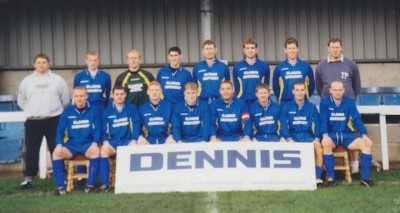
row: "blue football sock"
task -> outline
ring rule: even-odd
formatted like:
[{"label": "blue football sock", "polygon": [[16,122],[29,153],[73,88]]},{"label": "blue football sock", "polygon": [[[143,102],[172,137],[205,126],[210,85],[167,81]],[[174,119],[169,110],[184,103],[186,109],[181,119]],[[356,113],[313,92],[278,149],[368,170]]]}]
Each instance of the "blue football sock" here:
[{"label": "blue football sock", "polygon": [[361,166],[362,170],[361,172],[362,180],[368,180],[370,177],[370,173],[372,158],[372,154],[369,154],[361,153],[360,159],[361,161]]},{"label": "blue football sock", "polygon": [[336,180],[334,172],[334,159],[333,154],[328,154],[330,155],[323,155],[323,159],[326,170],[329,176],[334,180]]},{"label": "blue football sock", "polygon": [[65,183],[65,176],[64,172],[65,168],[64,164],[64,160],[53,160],[53,174],[56,184],[57,188],[66,188]]},{"label": "blue football sock", "polygon": [[86,186],[94,186],[95,182],[97,178],[99,167],[100,158],[92,158],[91,160],[90,158],[89,172],[87,181]]},{"label": "blue football sock", "polygon": [[315,167],[316,171],[316,179],[320,179],[321,177],[322,171],[322,167],[318,166]]},{"label": "blue football sock", "polygon": [[109,182],[110,164],[108,156],[107,158],[100,158],[100,171],[99,169],[100,179],[102,184],[105,185],[109,186]]},{"label": "blue football sock", "polygon": [[82,174],[80,173],[86,173],[86,166],[77,166],[77,168],[76,173]]}]

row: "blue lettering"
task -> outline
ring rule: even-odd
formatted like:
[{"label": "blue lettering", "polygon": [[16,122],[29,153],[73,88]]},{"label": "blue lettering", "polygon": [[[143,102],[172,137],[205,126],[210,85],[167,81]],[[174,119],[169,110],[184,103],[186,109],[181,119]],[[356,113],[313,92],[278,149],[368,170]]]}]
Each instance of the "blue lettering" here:
[{"label": "blue lettering", "polygon": [[187,152],[172,152],[168,153],[168,168],[169,170],[178,169],[189,169],[193,168],[189,165],[178,165],[179,162],[189,162],[189,158],[188,157],[182,158],[179,157],[179,155],[189,155],[192,153],[189,151],[185,151]]},{"label": "blue lettering", "polygon": [[261,168],[270,168],[270,151],[268,150],[262,150],[260,151],[261,163]]},{"label": "blue lettering", "polygon": [[274,151],[274,159],[278,161],[290,161],[286,163],[276,163],[274,164],[274,168],[300,168],[301,166],[301,161],[300,157],[287,157],[284,155],[289,154],[295,154],[299,155],[300,153],[300,151],[282,150],[278,150]]},{"label": "blue lettering", "polygon": [[256,155],[255,150],[247,150],[247,158],[246,158],[237,151],[235,150],[228,150],[228,168],[236,168],[237,166],[237,160],[238,160],[244,164],[247,168],[255,168],[256,166]]},{"label": "blue lettering", "polygon": [[[163,155],[160,153],[145,153],[143,154],[131,154],[131,163],[130,170],[131,172],[140,171],[158,170],[162,169],[163,165]],[[150,166],[146,167],[142,166],[142,159],[144,158],[149,158],[150,162],[151,162]]]},{"label": "blue lettering", "polygon": [[[168,152],[166,155],[166,162],[164,162],[164,153],[153,153],[131,154],[130,163],[130,172],[145,171],[151,171],[160,170],[166,167],[167,170],[197,169],[201,169],[205,168],[205,164],[207,164],[213,168],[238,168],[238,161],[247,168],[255,168],[259,165],[260,168],[271,168],[271,154],[271,150],[259,150],[259,160],[255,150],[247,150],[246,154],[242,155],[238,150],[214,150],[214,153],[210,153],[206,151],[199,150],[194,152],[189,151],[173,152]],[[274,161],[272,168],[301,168],[302,163],[300,156],[301,152],[298,150],[273,150],[273,157]]]},{"label": "blue lettering", "polygon": [[223,168],[223,151],[221,150],[216,150],[214,153],[214,158],[211,157],[207,152],[203,151],[196,151],[195,154],[196,158],[195,159],[195,168],[204,168],[204,162],[206,161],[214,168]]}]

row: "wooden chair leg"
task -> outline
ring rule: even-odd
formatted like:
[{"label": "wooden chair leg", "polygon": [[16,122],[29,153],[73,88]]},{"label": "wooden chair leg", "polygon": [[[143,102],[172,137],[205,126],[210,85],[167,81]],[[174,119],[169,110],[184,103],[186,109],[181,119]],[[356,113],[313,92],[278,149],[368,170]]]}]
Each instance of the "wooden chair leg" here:
[{"label": "wooden chair leg", "polygon": [[352,181],[350,168],[348,155],[345,155],[344,160],[344,166],[346,167],[345,174],[345,178],[348,183],[351,183]]},{"label": "wooden chair leg", "polygon": [[113,158],[111,159],[110,160],[110,188],[114,188],[115,186],[115,178],[116,164],[116,160],[117,159]]},{"label": "wooden chair leg", "polygon": [[74,163],[71,161],[67,161],[68,163],[68,168],[67,183],[67,187],[66,191],[69,192],[74,189],[73,182],[73,177],[75,172],[74,171]]}]

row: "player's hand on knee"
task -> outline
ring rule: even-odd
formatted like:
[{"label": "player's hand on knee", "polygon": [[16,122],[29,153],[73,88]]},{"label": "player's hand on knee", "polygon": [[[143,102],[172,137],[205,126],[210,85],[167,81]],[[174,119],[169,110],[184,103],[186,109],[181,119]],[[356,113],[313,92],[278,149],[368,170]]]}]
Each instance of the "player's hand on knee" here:
[{"label": "player's hand on knee", "polygon": [[324,135],[322,141],[321,142],[322,146],[327,146],[331,145],[332,141],[332,140],[328,135]]},{"label": "player's hand on knee", "polygon": [[127,145],[131,146],[135,146],[138,145],[136,140],[131,140],[129,144]]},{"label": "player's hand on knee", "polygon": [[372,145],[372,141],[367,135],[363,135],[362,138],[363,141],[367,147],[371,147]]},{"label": "player's hand on knee", "polygon": [[319,139],[315,139],[313,142],[315,148],[321,148],[321,146],[322,148],[321,143]]},{"label": "player's hand on knee", "polygon": [[90,156],[94,156],[99,155],[99,149],[97,143],[95,143],[93,142],[89,148],[89,150]]},{"label": "player's hand on knee", "polygon": [[215,136],[213,136],[210,138],[210,142],[220,142],[221,140]]},{"label": "player's hand on knee", "polygon": [[105,144],[104,142],[101,148],[101,151],[104,152],[105,152],[109,153],[111,149],[111,145],[107,142]]},{"label": "player's hand on knee", "polygon": [[139,136],[137,143],[139,145],[146,145],[150,144],[147,140],[147,139],[142,136]]},{"label": "player's hand on knee", "polygon": [[241,138],[240,138],[239,142],[251,142],[251,140],[249,136],[245,136]]},{"label": "player's hand on knee", "polygon": [[168,144],[175,144],[176,142],[171,134],[170,136],[167,137],[169,138],[167,138],[165,143]]}]

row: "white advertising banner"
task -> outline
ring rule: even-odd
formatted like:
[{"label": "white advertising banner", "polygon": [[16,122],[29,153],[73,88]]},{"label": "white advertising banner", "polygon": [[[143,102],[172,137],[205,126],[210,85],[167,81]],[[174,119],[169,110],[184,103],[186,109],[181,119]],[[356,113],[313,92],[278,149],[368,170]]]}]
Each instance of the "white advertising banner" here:
[{"label": "white advertising banner", "polygon": [[137,146],[130,146],[118,147],[117,153],[116,182],[115,193],[135,193],[168,192],[177,191],[181,192],[204,191],[258,190],[316,190],[313,143],[256,143],[222,142],[220,143],[202,143]]}]

